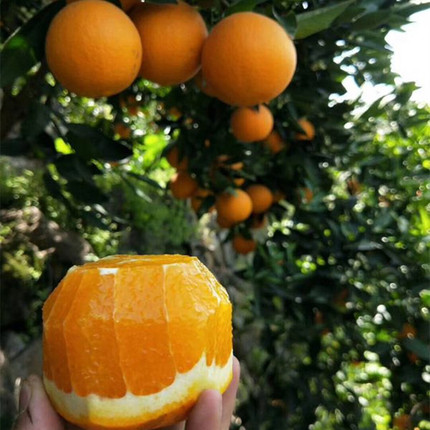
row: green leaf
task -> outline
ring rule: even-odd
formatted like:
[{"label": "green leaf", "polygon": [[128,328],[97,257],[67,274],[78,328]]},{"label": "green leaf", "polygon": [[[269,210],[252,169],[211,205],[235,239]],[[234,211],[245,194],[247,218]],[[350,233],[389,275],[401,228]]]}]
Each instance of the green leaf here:
[{"label": "green leaf", "polygon": [[429,346],[425,343],[417,339],[405,339],[404,342],[405,347],[410,351],[414,353],[419,357],[427,361],[430,361],[430,351]]},{"label": "green leaf", "polygon": [[227,10],[225,14],[227,16],[235,13],[249,11],[253,11],[256,6],[260,3],[264,2],[266,0],[239,0],[235,2],[227,9]]},{"label": "green leaf", "polygon": [[116,161],[132,156],[132,150],[127,146],[121,142],[112,140],[99,131],[89,126],[82,124],[68,124],[69,131],[66,136],[66,140],[76,152],[79,157],[88,160],[95,159],[105,161]]},{"label": "green leaf", "polygon": [[297,21],[296,16],[293,12],[289,12],[285,17],[285,18],[280,15],[276,10],[275,7],[272,7],[272,11],[273,15],[277,21],[281,24],[289,35],[293,37],[296,33],[297,29]]},{"label": "green leaf", "polygon": [[28,141],[22,138],[12,138],[10,139],[6,139],[1,142],[1,155],[10,156],[22,156],[26,154],[30,149],[30,145]]},{"label": "green leaf", "polygon": [[66,188],[72,195],[75,199],[84,203],[89,204],[103,203],[108,200],[107,196],[100,191],[98,187],[93,184],[88,183],[81,180],[71,180],[66,183]]},{"label": "green leaf", "polygon": [[65,0],[58,0],[50,4],[34,16],[13,34],[9,38],[5,43],[0,55],[0,65],[1,87],[9,86],[13,83],[15,79],[25,74],[28,70],[44,58],[46,33],[52,19],[65,4]]},{"label": "green leaf", "polygon": [[147,176],[138,174],[133,172],[126,172],[127,174],[128,175],[141,181],[145,182],[150,185],[157,189],[164,190],[164,188],[157,182]]},{"label": "green leaf", "polygon": [[295,39],[302,39],[329,28],[333,21],[345,11],[350,5],[354,3],[354,0],[348,0],[338,4],[321,8],[300,14],[296,16],[297,20],[297,29]]},{"label": "green leaf", "polygon": [[70,154],[61,156],[56,160],[54,164],[59,174],[68,180],[73,180],[84,181],[93,184],[93,176],[100,173],[99,169],[93,164],[89,165],[81,159],[75,154]]},{"label": "green leaf", "polygon": [[353,23],[352,29],[357,31],[368,29],[372,29],[377,27],[388,22],[392,12],[389,8],[386,10],[382,10],[366,14]]},{"label": "green leaf", "polygon": [[38,102],[33,102],[30,107],[27,115],[22,124],[22,135],[27,137],[31,139],[43,132],[46,127],[50,122],[50,116],[51,112],[47,106]]}]

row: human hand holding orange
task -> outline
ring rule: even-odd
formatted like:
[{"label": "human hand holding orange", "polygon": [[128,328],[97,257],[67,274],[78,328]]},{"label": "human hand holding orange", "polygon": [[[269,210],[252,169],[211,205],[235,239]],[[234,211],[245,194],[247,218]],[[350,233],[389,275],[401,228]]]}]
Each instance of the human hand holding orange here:
[{"label": "human hand holding orange", "polygon": [[[233,412],[239,380],[240,370],[239,361],[234,357],[233,364],[233,379],[227,391],[222,395],[218,392],[214,390],[207,390],[202,393],[198,401],[189,416],[187,421],[176,424],[176,425],[164,428],[164,430],[228,430],[230,425],[231,416]],[[21,389],[19,404],[19,414],[15,430],[78,430],[79,428],[65,422],[54,410],[49,400],[39,377],[31,375],[24,383]]]}]

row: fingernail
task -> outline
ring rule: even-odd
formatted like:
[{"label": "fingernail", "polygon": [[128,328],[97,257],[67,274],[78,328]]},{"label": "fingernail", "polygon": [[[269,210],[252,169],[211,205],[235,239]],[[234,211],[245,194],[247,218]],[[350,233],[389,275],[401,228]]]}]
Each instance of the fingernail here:
[{"label": "fingernail", "polygon": [[31,397],[31,387],[30,383],[26,380],[24,380],[21,384],[19,399],[19,414],[21,414],[28,409]]}]

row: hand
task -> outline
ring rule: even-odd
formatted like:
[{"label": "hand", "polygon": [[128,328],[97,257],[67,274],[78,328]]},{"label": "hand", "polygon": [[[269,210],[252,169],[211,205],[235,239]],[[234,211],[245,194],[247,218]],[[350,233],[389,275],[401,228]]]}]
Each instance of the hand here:
[{"label": "hand", "polygon": [[[240,368],[238,360],[234,356],[233,369],[233,379],[227,391],[222,395],[218,392],[214,390],[207,390],[202,393],[190,414],[187,421],[160,430],[228,430],[230,426],[230,422],[234,407],[239,380]],[[70,424],[65,423],[63,419],[58,415],[52,407],[39,377],[32,375],[23,383],[20,394],[19,405],[19,413],[16,425],[15,430],[79,430],[79,428]]]}]

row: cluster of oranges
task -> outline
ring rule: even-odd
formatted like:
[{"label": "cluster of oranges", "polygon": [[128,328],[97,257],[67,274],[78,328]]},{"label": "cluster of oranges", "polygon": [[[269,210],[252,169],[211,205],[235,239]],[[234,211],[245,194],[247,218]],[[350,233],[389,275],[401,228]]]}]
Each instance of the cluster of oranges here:
[{"label": "cluster of oranges", "polygon": [[[215,193],[210,189],[200,187],[198,182],[189,171],[190,163],[188,158],[181,153],[178,146],[174,145],[168,150],[166,157],[171,166],[178,170],[170,182],[170,189],[173,196],[178,199],[183,200],[190,199],[191,208],[197,213],[201,213],[202,205],[208,201],[212,206],[205,205],[205,209],[209,212],[216,210],[216,220],[220,228],[232,228],[244,222],[249,229],[254,230],[259,229],[266,224],[266,214],[273,204],[277,203],[286,196],[278,190],[273,191],[263,183],[254,183],[241,188],[245,183],[245,179],[235,174],[241,171],[245,164],[241,161],[229,164],[229,157],[225,155],[219,156],[213,168],[226,168],[230,171],[231,183],[228,190]],[[237,135],[238,129],[237,125],[238,119],[243,121],[241,125],[244,133],[250,130],[255,130],[259,131],[263,129],[260,114],[268,118],[270,123],[269,136],[258,138],[275,154],[285,147],[285,143],[279,134],[272,130],[273,124],[273,118],[268,109],[264,107],[257,111],[247,108],[238,108],[233,114],[231,124],[232,133],[240,140]],[[249,235],[247,236],[236,232],[233,237],[232,244],[235,251],[240,254],[247,254],[256,250],[257,242]],[[306,118],[299,121],[304,133],[296,133],[296,140],[312,140],[315,134],[314,126]],[[305,189],[304,194],[307,201],[312,200],[312,190]],[[274,150],[271,144],[275,138],[278,143]]]},{"label": "cluster of oranges", "polygon": [[[239,12],[221,19],[209,32],[203,18],[195,8],[181,1],[176,4],[154,4],[137,0],[121,0],[122,9],[104,0],[68,0],[68,5],[59,12],[53,20],[47,33],[46,54],[48,64],[55,77],[64,87],[80,96],[97,98],[122,93],[138,76],[163,86],[173,86],[192,80],[206,94],[234,107],[230,123],[232,134],[242,143],[263,142],[274,155],[287,145],[274,129],[274,118],[266,104],[283,92],[291,82],[296,68],[297,58],[294,43],[284,29],[274,20],[255,12]],[[239,188],[244,182],[243,178],[234,176],[234,189],[230,192],[218,193],[214,198],[220,226],[229,228],[247,219],[252,227],[261,226],[265,213],[273,203],[281,199],[282,195],[275,194],[263,184],[252,184],[243,190]],[[199,188],[198,183],[188,172],[188,159],[181,159],[178,148],[168,153],[168,161],[179,170],[170,185],[172,193],[178,199],[189,199],[196,212],[212,191]],[[245,254],[254,250],[257,244],[250,237],[234,236],[233,245],[237,252]],[[299,123],[304,133],[295,135],[297,139],[311,140],[315,133],[312,124],[303,118]],[[130,138],[130,129],[122,124],[116,124],[114,133],[123,138]],[[243,163],[229,164],[231,170],[241,170]]]},{"label": "cluster of oranges", "polygon": [[[48,64],[53,74],[64,87],[80,96],[97,98],[117,94],[128,88],[138,76],[163,86],[178,85],[196,77],[202,90],[230,105],[248,107],[268,102],[283,92],[292,79],[296,66],[296,52],[293,42],[283,28],[275,21],[261,14],[250,12],[242,12],[231,15],[218,22],[209,34],[204,20],[196,9],[181,1],[176,4],[153,4],[136,0],[122,1],[123,10],[104,0],[69,0],[68,5],[55,16],[48,30],[46,41],[46,55]],[[240,128],[241,113],[234,117]]]}]

